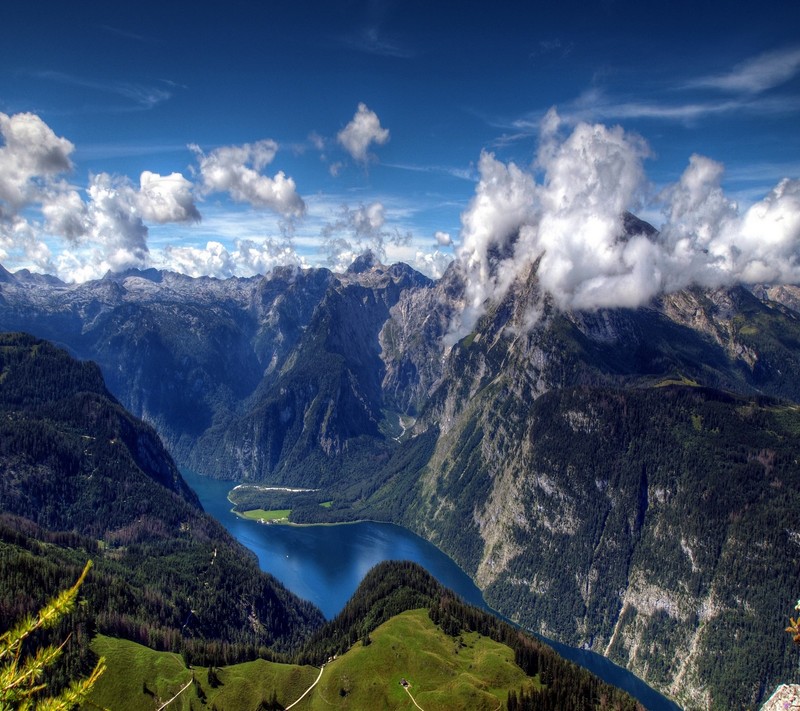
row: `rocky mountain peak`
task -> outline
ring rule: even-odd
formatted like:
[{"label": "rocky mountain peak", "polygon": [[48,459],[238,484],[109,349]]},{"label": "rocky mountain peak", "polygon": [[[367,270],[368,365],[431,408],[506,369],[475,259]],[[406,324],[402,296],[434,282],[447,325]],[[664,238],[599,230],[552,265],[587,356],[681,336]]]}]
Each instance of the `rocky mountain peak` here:
[{"label": "rocky mountain peak", "polygon": [[362,273],[376,268],[383,267],[381,262],[371,250],[368,250],[357,257],[347,269],[347,273]]}]

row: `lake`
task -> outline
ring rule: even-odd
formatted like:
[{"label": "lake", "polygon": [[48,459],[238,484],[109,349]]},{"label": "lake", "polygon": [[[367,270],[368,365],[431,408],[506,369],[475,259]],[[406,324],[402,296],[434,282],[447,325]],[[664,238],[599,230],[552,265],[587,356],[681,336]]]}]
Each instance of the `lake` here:
[{"label": "lake", "polygon": [[[409,560],[419,563],[441,583],[461,596],[466,602],[490,610],[473,581],[446,555],[432,544],[406,529],[392,524],[372,522],[318,526],[264,525],[232,514],[227,495],[236,482],[216,480],[183,471],[184,478],[198,495],[206,511],[220,521],[231,534],[258,557],[261,569],[273,575],[294,593],[316,605],[328,619],[336,615],[355,591],[367,572],[375,565],[384,560]],[[610,683],[629,692],[651,711],[680,711],[680,707],[656,692],[637,677],[598,654],[546,640],[563,656],[585,667]]]}]

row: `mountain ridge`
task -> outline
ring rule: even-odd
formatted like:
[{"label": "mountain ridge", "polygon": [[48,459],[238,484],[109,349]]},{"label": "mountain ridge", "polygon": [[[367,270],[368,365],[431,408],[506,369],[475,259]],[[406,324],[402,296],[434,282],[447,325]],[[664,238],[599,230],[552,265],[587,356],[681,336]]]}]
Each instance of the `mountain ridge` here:
[{"label": "mountain ridge", "polygon": [[[759,650],[766,639],[769,657],[760,672],[742,671],[740,658],[718,661],[716,647],[700,644],[708,610],[734,610],[732,603],[716,603],[709,580],[742,582],[743,569],[724,567],[745,554],[742,533],[724,519],[743,517],[770,551],[751,572],[775,598],[762,614],[773,620],[800,581],[783,563],[798,558],[792,538],[768,539],[767,516],[726,503],[709,519],[733,536],[713,539],[714,554],[693,563],[683,581],[678,573],[707,541],[663,493],[678,486],[723,497],[726,467],[745,467],[741,486],[748,490],[747,467],[782,450],[774,486],[760,478],[758,494],[789,531],[800,530],[795,508],[778,505],[779,491],[794,491],[789,469],[799,393],[800,315],[797,287],[695,288],[661,296],[643,308],[564,312],[539,287],[536,264],[511,285],[503,300],[488,304],[468,334],[459,334],[456,319],[466,306],[466,275],[457,263],[434,283],[404,265],[386,267],[367,257],[343,275],[324,270],[277,270],[267,277],[225,282],[163,274],[159,282],[131,274],[82,286],[30,288],[7,282],[0,285],[0,328],[17,323],[24,314],[42,335],[55,334],[80,355],[97,358],[121,400],[154,424],[179,460],[205,473],[245,480],[318,488],[331,505],[271,506],[267,495],[256,508],[290,508],[295,521],[350,520],[364,516],[403,523],[442,547],[479,582],[494,606],[513,618],[526,584],[542,617],[525,621],[550,636],[604,652],[691,707],[722,708],[763,692],[763,685],[788,668],[791,650],[779,632],[757,631],[748,637]],[[672,520],[680,532],[660,554],[674,568],[671,579],[653,583],[641,567],[642,542],[668,530]],[[743,427],[754,443],[731,459],[705,417]],[[695,447],[680,476],[671,470],[660,428],[671,421],[670,452]],[[573,552],[544,562],[532,554],[529,535],[535,528],[552,549]],[[650,601],[675,598],[686,584],[700,585],[688,607]],[[540,599],[547,590],[567,597],[575,609],[565,614]],[[553,502],[580,500],[594,492],[572,516],[559,516]],[[648,450],[635,472],[622,456],[631,446]],[[585,493],[574,488],[575,473],[597,470]],[[577,555],[573,582],[553,572]],[[752,619],[735,615],[725,623],[740,632]],[[615,453],[599,435],[606,430],[624,450]],[[606,461],[593,461],[587,442],[606,453]],[[558,435],[564,447],[548,451],[547,438]],[[620,584],[598,585],[600,569]],[[701,466],[704,451],[714,452],[710,467]],[[688,507],[693,517],[707,518],[702,510]],[[625,420],[632,411],[644,413],[637,421]]]}]

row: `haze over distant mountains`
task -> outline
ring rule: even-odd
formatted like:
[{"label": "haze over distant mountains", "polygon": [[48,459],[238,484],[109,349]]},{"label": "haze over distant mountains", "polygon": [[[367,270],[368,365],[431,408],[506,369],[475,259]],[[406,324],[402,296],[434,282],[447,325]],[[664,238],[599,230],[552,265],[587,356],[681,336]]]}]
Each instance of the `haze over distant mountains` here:
[{"label": "haze over distant mountains", "polygon": [[[800,290],[792,286],[690,288],[656,296],[638,308],[570,309],[546,283],[541,260],[515,261],[518,239],[485,252],[486,283],[495,286],[478,298],[469,264],[454,263],[437,282],[400,263],[387,268],[367,253],[342,274],[323,269],[280,268],[261,278],[194,279],[170,272],[134,270],[75,285],[28,273],[0,273],[0,328],[26,330],[98,363],[111,390],[128,409],[153,424],[179,463],[210,476],[320,488],[334,504],[293,509],[294,520],[344,520],[367,517],[400,522],[438,544],[475,578],[494,607],[540,632],[607,654],[690,708],[731,708],[755,702],[797,667],[783,629],[788,604],[797,597],[800,529],[799,441]],[[628,215],[618,249],[632,249],[650,227]]]}]

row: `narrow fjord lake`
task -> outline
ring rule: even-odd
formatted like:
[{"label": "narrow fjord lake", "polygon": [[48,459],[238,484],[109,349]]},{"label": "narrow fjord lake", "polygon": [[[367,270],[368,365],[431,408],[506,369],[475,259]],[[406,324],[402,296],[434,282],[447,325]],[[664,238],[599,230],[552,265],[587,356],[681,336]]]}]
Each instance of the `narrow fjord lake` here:
[{"label": "narrow fjord lake", "polygon": [[[226,495],[237,483],[206,478],[184,470],[183,476],[197,494],[205,510],[221,522],[238,541],[256,554],[262,570],[273,575],[294,593],[316,605],[328,619],[336,615],[355,591],[369,569],[383,560],[409,560],[419,563],[440,582],[460,595],[465,601],[484,609],[490,609],[472,580],[447,555],[425,540],[404,528],[392,524],[372,522],[313,526],[266,525],[234,515]],[[628,691],[651,711],[679,711],[679,707],[653,690],[637,677],[598,654],[548,641],[563,656],[590,670],[608,682]]]}]

